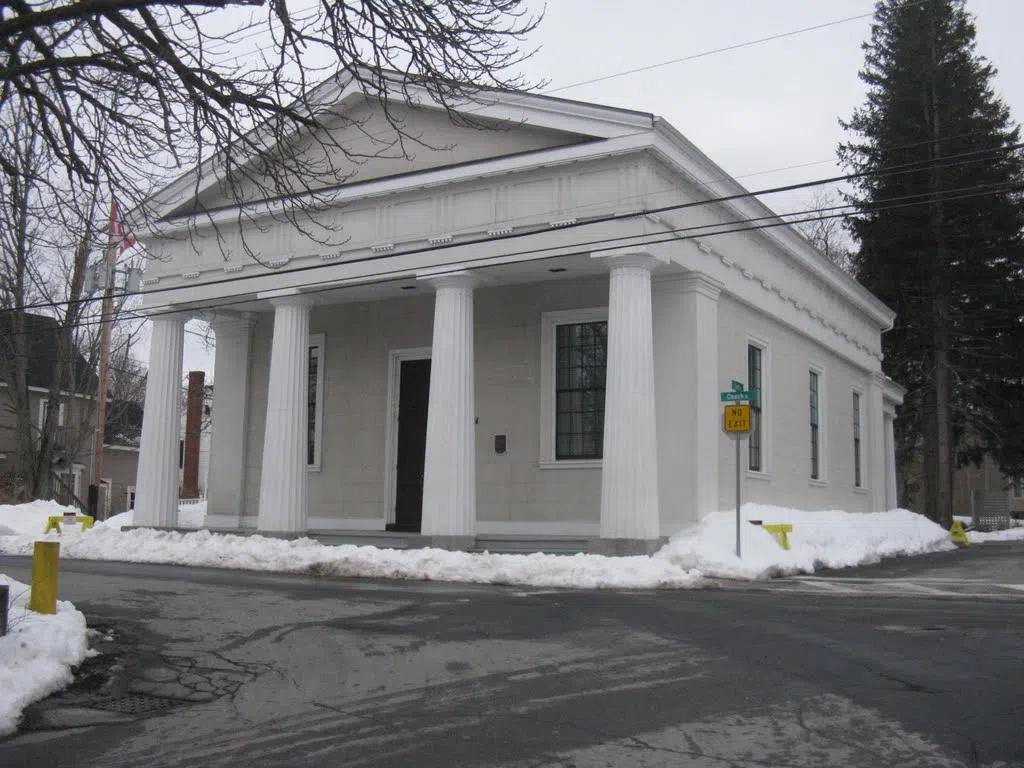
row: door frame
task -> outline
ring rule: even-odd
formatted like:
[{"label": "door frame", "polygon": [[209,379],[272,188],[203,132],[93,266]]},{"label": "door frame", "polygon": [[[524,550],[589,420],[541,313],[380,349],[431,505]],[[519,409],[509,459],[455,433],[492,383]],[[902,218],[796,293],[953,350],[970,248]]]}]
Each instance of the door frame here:
[{"label": "door frame", "polygon": [[385,524],[395,523],[395,509],[397,489],[398,437],[398,418],[401,366],[402,361],[432,359],[432,347],[422,347],[395,349],[389,350],[387,389],[387,399],[385,447],[385,505],[384,516]]},{"label": "door frame", "polygon": [[106,486],[106,492],[104,496],[104,511],[103,518],[104,520],[109,519],[110,515],[113,489],[113,483],[112,478],[106,477],[101,478],[101,486]]}]

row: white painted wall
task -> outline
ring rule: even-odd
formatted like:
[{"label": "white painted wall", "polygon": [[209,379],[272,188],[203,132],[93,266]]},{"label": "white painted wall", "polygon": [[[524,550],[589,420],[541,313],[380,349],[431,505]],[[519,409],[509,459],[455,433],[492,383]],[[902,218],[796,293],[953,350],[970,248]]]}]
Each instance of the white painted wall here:
[{"label": "white painted wall", "polygon": [[[596,531],[600,513],[600,468],[542,468],[540,459],[541,399],[541,319],[544,312],[606,306],[608,288],[607,276],[523,285],[478,288],[475,295],[478,515],[481,531],[530,531],[577,533]],[[716,389],[727,389],[730,379],[746,380],[746,345],[750,337],[766,344],[765,473],[747,473],[744,450],[744,500],[805,508],[837,508],[868,512],[871,503],[866,412],[862,421],[864,489],[853,488],[852,387],[860,388],[866,410],[869,373],[812,340],[724,294],[718,298],[718,385],[702,405],[715,415],[721,411]],[[387,517],[385,480],[388,358],[391,350],[430,346],[434,297],[425,292],[388,301],[316,307],[311,316],[311,332],[326,335],[322,470],[309,473],[310,527],[328,526],[382,528]],[[679,278],[656,281],[656,378],[663,409],[667,396],[687,400],[689,383],[668,380],[692,364],[692,345],[677,343],[687,329],[668,326],[689,317]],[[261,313],[254,332],[247,444],[246,511],[253,515],[258,500],[272,317]],[[822,368],[823,419],[822,442],[823,482],[809,480],[808,371],[811,364]],[[729,509],[734,500],[733,443],[716,431],[710,439],[719,461],[718,483],[708,506]],[[693,439],[659,441],[660,469],[679,468],[678,477],[695,478],[686,468],[700,455]],[[662,513],[665,535],[705,510],[687,504]],[[692,408],[675,420],[667,409],[659,417],[659,429],[685,430],[694,418]],[[494,453],[494,435],[507,435],[507,453]]]},{"label": "white painted wall", "polygon": [[[747,339],[768,342],[763,361],[767,394],[764,408],[766,473],[748,473],[746,444],[742,453],[743,500],[807,509],[837,508],[852,511],[871,511],[870,484],[877,479],[869,477],[867,395],[870,374],[836,354],[828,345],[807,337],[723,294],[719,303],[719,328],[720,338],[719,379],[724,392],[732,379],[747,382]],[[819,385],[822,393],[821,444],[823,478],[820,483],[810,478],[809,370],[813,365],[822,369]],[[733,442],[722,434],[719,439],[720,481],[720,509],[732,509],[735,504],[735,458]],[[865,488],[854,489],[852,418],[852,391],[856,386],[862,394],[862,470]]]}]

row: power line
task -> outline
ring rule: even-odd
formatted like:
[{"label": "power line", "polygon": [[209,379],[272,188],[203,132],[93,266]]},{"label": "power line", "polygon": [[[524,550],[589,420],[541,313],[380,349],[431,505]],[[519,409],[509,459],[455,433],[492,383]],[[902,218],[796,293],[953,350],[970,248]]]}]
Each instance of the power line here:
[{"label": "power line", "polygon": [[[545,95],[652,70],[675,64],[686,62],[767,42],[773,41],[854,21],[875,16],[873,12],[848,17],[816,25],[768,36],[657,63],[598,77],[543,91]],[[922,4],[930,0],[917,0],[917,2],[906,3],[906,8]]]},{"label": "power line", "polygon": [[[965,152],[942,158],[938,161],[918,161],[896,165],[872,171],[864,171],[786,185],[749,192],[749,191],[702,200],[638,210],[620,214],[612,214],[564,225],[558,228],[564,230],[678,210],[683,210],[714,204],[842,182],[868,176],[881,177],[900,173],[930,170],[936,167],[953,167],[979,161],[994,153],[1016,151],[1024,147],[1024,142],[1009,146]],[[348,260],[344,264],[356,264],[389,259],[400,254],[404,256],[528,237],[552,230],[548,227],[457,242],[406,249],[398,253],[373,254]],[[138,295],[145,295],[259,279],[274,275],[294,274],[332,267],[337,264],[322,263],[279,269],[269,272],[214,279],[188,285],[149,289]],[[27,305],[21,309],[63,306],[61,302],[45,304]],[[505,254],[505,256],[526,255],[533,251],[527,250]]]},{"label": "power line", "polygon": [[[662,233],[652,233],[648,235],[633,235],[592,241],[593,245],[628,239],[636,240],[629,245],[639,247],[685,240],[704,239],[722,235],[756,231],[837,218],[849,217],[849,213],[830,213],[793,222],[785,220],[778,215],[672,229]],[[962,194],[940,198],[944,203],[981,197],[997,193],[1024,191],[1024,186],[1013,186],[991,189],[996,184],[961,189]],[[914,200],[907,201],[905,197],[892,199],[901,201],[875,207],[875,212],[909,207],[933,200],[932,194],[913,195]],[[364,277],[368,279],[377,278],[377,283],[392,282],[407,279],[409,271],[405,268],[381,271]],[[567,256],[588,254],[625,247],[620,241],[609,246],[558,253],[538,258],[544,260]],[[509,254],[499,254],[488,258],[470,257],[436,266],[445,267],[464,267],[471,262],[490,261],[506,258]],[[200,311],[228,307],[251,303],[252,299],[247,296],[196,308]],[[135,315],[129,319],[147,319],[181,312],[180,307],[141,315]],[[346,286],[330,285],[305,291],[303,295],[312,295],[342,289]],[[820,211],[833,211],[835,207],[791,213],[781,215],[790,218]],[[552,246],[534,251],[566,250],[567,246]],[[485,269],[487,265],[467,267],[471,270]],[[714,231],[698,231],[723,227],[733,227]],[[104,321],[91,320],[84,324],[96,324]],[[765,222],[753,225],[747,226],[750,222]]]},{"label": "power line", "polygon": [[[938,167],[954,167],[979,161],[996,152],[1016,151],[1024,147],[1024,142],[1009,146],[961,153],[942,158],[940,163],[929,161],[917,161],[871,171],[865,171],[787,185],[751,192],[744,192],[709,199],[639,210],[622,214],[614,214],[565,225],[559,229],[569,229],[631,218],[700,207],[708,205],[851,180],[864,177],[879,177],[901,173],[923,171]],[[533,236],[551,230],[545,228],[475,239],[456,243],[439,244],[403,250],[399,253],[374,254],[347,260],[344,264],[355,264],[386,260],[398,255],[406,256]],[[241,282],[276,275],[295,274],[337,266],[331,263],[318,263],[267,272],[222,278],[181,286],[170,286],[150,289],[138,295],[144,295]],[[68,301],[44,302],[13,308],[6,308],[2,311],[26,311],[30,309],[57,308],[67,305]],[[500,258],[533,254],[553,249],[549,248],[527,249],[500,254]],[[136,295],[121,293],[114,296],[119,297]]]},{"label": "power line", "polygon": [[[617,72],[540,91],[540,95],[547,95],[644,72],[740,49],[828,28],[874,16],[874,12],[868,12],[839,19],[726,46],[643,66]],[[253,51],[263,54],[271,50],[277,50],[278,46],[274,45],[252,46]],[[254,31],[236,37],[232,42],[237,42],[250,38],[258,33]],[[906,8],[923,4],[930,0],[918,0],[906,4]],[[302,21],[310,21],[319,14],[314,13]],[[231,59],[236,62],[245,54],[241,54]]]},{"label": "power line", "polygon": [[[564,225],[559,229],[568,229],[667,212],[686,209],[852,180],[865,177],[876,177],[930,170],[936,167],[955,167],[977,162],[994,153],[1024,149],[1024,142],[1013,145],[965,152],[939,158],[939,162],[928,160],[900,164],[871,171],[865,171],[769,188],[752,192],[748,191],[709,199],[639,210],[621,214],[613,214]],[[527,237],[551,231],[549,227],[487,237],[455,243],[439,244],[404,250],[399,253],[374,254],[347,260],[343,264],[356,264],[389,259],[399,255],[411,255]],[[139,294],[115,293],[113,298],[122,298],[232,283],[278,275],[292,274],[337,266],[331,263],[320,263],[256,274],[235,276],[181,286],[170,286],[150,289]],[[73,302],[67,301],[42,302],[3,308],[0,311],[27,311],[31,309],[60,308]],[[528,255],[554,249],[550,248],[528,249],[501,254],[500,257]],[[792,216],[797,214],[771,214],[762,218]],[[143,320],[146,315],[135,315]],[[91,301],[83,298],[80,302]]]}]

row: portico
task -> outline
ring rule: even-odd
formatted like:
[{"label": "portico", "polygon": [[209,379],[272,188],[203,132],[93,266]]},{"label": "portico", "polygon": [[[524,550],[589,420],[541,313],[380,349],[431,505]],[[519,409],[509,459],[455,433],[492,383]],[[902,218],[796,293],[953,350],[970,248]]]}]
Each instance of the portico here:
[{"label": "portico", "polygon": [[[451,548],[472,548],[478,534],[535,532],[539,536],[572,536],[591,540],[594,552],[633,553],[651,550],[661,540],[655,393],[655,329],[652,308],[652,277],[680,277],[681,271],[656,256],[638,250],[565,261],[581,277],[556,279],[545,269],[547,281],[504,284],[502,272],[486,270],[420,274],[408,282],[416,295],[399,299],[413,310],[398,313],[390,341],[379,346],[389,353],[427,337],[430,344],[416,347],[430,365],[421,493],[422,543]],[[319,294],[260,296],[260,311],[218,312],[213,322],[217,348],[208,512],[217,528],[253,528],[262,533],[292,536],[314,531],[383,531],[394,515],[395,467],[376,462],[377,478],[355,468],[344,431],[330,404],[320,425],[309,397],[333,397],[345,376],[360,378],[355,369],[385,372],[360,350],[346,350],[345,322],[331,322],[341,311],[355,313],[373,303],[332,305]],[[551,460],[541,469],[540,443],[556,438],[556,423],[541,424],[540,353],[541,314],[583,301],[595,306],[607,328],[607,353],[602,366],[603,413],[599,458]],[[388,410],[397,410],[401,381],[390,397],[349,401],[349,407],[382,429],[375,439],[387,462],[396,462],[398,454],[387,446]],[[552,485],[570,477],[581,498],[571,505],[575,519],[550,513],[562,494]],[[359,476],[360,484],[373,486],[376,514],[366,515],[372,504],[349,505],[345,478]],[[502,379],[503,370],[532,366],[530,394]],[[495,492],[496,477],[504,472],[515,490],[535,486],[510,509],[510,497]],[[509,331],[525,324],[533,327],[527,347],[506,344]],[[153,346],[153,361],[164,352],[163,366],[175,366],[173,343]],[[509,389],[534,408],[508,413]],[[491,304],[482,324],[474,322],[474,306],[481,298]],[[256,329],[269,336],[269,360],[262,357]],[[327,342],[312,358],[309,340],[320,333]],[[162,503],[174,508],[178,488],[167,486]],[[169,449],[161,461],[175,461],[176,442],[162,441]],[[520,298],[540,293],[547,296],[518,307]],[[249,422],[253,414],[266,414],[262,429]],[[429,328],[420,323],[424,303],[429,303]],[[311,516],[308,490],[312,482],[317,502]],[[567,406],[555,420],[578,418]],[[385,374],[375,385],[378,393],[389,389]],[[505,440],[501,455],[495,451],[495,437]],[[482,370],[475,361],[478,348],[484,353]],[[678,344],[679,332],[661,334]],[[477,484],[478,469],[484,473],[484,488]],[[319,448],[322,454],[316,463],[311,454]],[[241,407],[251,395],[254,407]],[[174,527],[170,516],[161,525]]]}]

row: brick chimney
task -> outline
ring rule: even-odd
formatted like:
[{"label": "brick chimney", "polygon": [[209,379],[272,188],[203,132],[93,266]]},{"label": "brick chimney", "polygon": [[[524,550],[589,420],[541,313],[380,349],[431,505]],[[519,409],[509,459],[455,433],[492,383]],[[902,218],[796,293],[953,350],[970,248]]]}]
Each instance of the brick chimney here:
[{"label": "brick chimney", "polygon": [[188,375],[188,386],[184,442],[183,475],[181,498],[193,499],[199,497],[199,460],[205,388],[205,373],[201,371],[191,371]]}]

